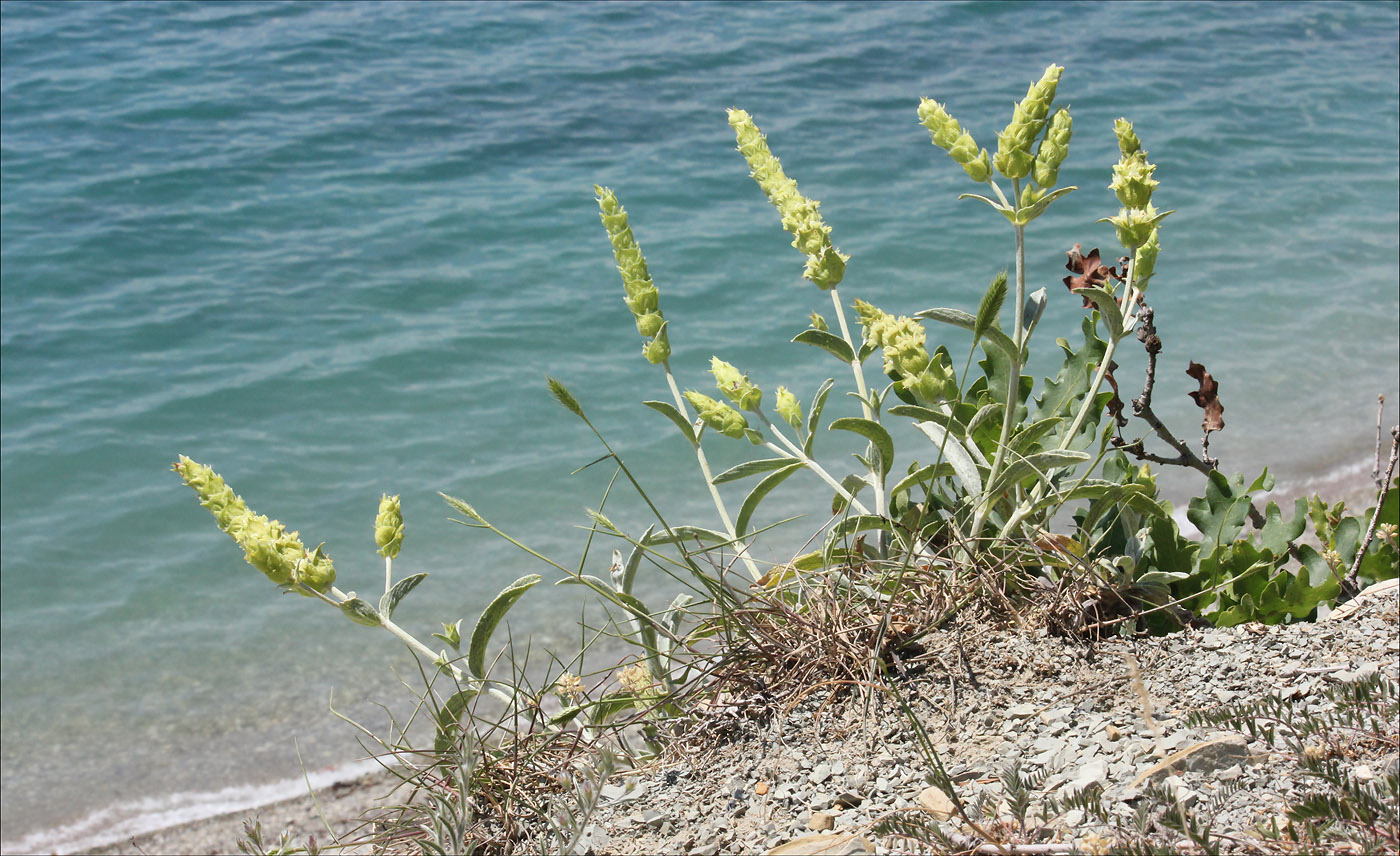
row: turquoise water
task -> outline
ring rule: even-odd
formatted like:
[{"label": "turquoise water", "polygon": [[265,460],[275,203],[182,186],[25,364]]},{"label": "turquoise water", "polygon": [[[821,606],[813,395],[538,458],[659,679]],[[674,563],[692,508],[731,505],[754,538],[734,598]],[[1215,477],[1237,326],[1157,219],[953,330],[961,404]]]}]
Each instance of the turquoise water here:
[{"label": "turquoise water", "polygon": [[[853,260],[841,292],[905,314],[938,304],[971,308],[1013,249],[1000,217],[955,195],[972,188],[915,122],[919,95],[940,99],[985,145],[1048,62],[1066,65],[1059,96],[1075,115],[1076,135],[1061,181],[1081,187],[1028,232],[1032,286],[1051,290],[1041,349],[1077,330],[1078,303],[1059,285],[1068,245],[1109,245],[1111,121],[1130,116],[1159,168],[1158,206],[1173,209],[1151,295],[1166,348],[1156,401],[1187,437],[1198,420],[1182,369],[1195,358],[1219,379],[1228,428],[1211,443],[1227,470],[1272,469],[1293,485],[1370,465],[1377,393],[1397,401],[1399,97],[1396,4],[479,5],[5,3],[2,8],[0,381],[3,477],[3,838],[5,849],[64,848],[263,797],[306,764],[327,777],[363,754],[326,702],[377,722],[373,700],[399,704],[417,672],[398,644],[310,602],[275,595],[168,470],[178,452],[215,466],[254,507],[327,544],[345,589],[374,590],[383,573],[369,533],[380,492],[402,493],[409,532],[396,571],[433,574],[398,614],[419,635],[478,611],[484,598],[537,567],[527,556],[453,522],[435,491],[452,493],[567,566],[579,559],[585,506],[596,506],[610,474],[602,466],[569,475],[601,452],[589,432],[548,397],[543,376],[561,377],[672,517],[714,526],[713,512],[683,441],[640,400],[667,397],[661,374],[643,360],[595,210],[593,183],[618,190],[662,292],[680,383],[702,388],[712,352],[805,398],[835,363],[788,341],[829,298],[799,279],[802,262],[735,151],[723,108],[749,109]],[[564,647],[581,603],[573,590],[539,588],[512,613],[515,637]],[[773,510],[818,510],[828,497],[817,480],[791,480]],[[618,523],[644,521],[636,502],[611,501]],[[745,450],[716,442],[719,467]]]}]

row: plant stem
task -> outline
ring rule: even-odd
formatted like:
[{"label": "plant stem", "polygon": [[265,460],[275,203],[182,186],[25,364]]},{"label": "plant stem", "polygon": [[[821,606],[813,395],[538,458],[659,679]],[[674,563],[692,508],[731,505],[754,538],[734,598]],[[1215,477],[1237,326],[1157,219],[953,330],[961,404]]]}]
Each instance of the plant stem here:
[{"label": "plant stem", "polygon": [[1135,273],[1134,268],[1134,260],[1130,260],[1126,279],[1127,287],[1123,316],[1123,330],[1120,336],[1109,341],[1091,384],[1070,427],[1062,438],[1058,448],[1062,450],[1067,448],[1077,434],[1092,407],[1106,375],[1117,347],[1132,328],[1131,314],[1140,295],[1133,280]]},{"label": "plant stem", "polygon": [[[879,423],[878,414],[873,411],[869,403],[869,395],[863,374],[859,353],[860,349],[852,339],[843,306],[839,297],[838,289],[834,287],[830,291],[831,297],[843,338],[856,356],[852,359],[851,365],[864,418]],[[883,476],[880,472],[872,470],[875,492],[876,514],[882,517],[887,516]]]},{"label": "plant stem", "polygon": [[[700,442],[697,437],[692,442],[696,458],[706,484],[727,534],[735,545],[737,554],[745,564],[753,579],[757,582],[764,574],[747,554],[748,544],[740,539],[717,487],[713,482],[713,475]],[[677,409],[681,414],[689,414],[686,404],[667,362],[663,364],[667,380]]]},{"label": "plant stem", "polygon": [[[1008,383],[1007,399],[996,454],[984,484],[992,485],[1002,470],[1019,400],[1019,393],[1025,330],[1025,262],[1024,225],[1014,224],[1016,241],[1014,323],[1012,340],[1018,352],[1012,359]],[[988,496],[979,503],[971,530],[973,539],[978,536],[992,505],[992,497]],[[1013,179],[1013,199],[1020,200],[1019,179]]]},{"label": "plant stem", "polygon": [[386,595],[391,589],[392,585],[392,558],[385,556],[385,591]]},{"label": "plant stem", "polygon": [[781,456],[795,459],[805,464],[811,471],[836,490],[838,494],[844,496],[851,505],[863,514],[871,514],[870,510],[857,500],[846,488],[800,448],[791,443],[763,413],[755,408],[755,412],[773,433],[789,448],[786,450],[775,445],[771,442],[765,441],[764,445]]}]

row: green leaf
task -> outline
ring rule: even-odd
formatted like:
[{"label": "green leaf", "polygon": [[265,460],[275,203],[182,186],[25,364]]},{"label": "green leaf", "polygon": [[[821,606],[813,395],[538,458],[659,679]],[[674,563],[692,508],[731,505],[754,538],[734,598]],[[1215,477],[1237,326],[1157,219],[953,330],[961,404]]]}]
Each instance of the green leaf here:
[{"label": "green leaf", "polygon": [[832,556],[838,543],[845,537],[861,531],[880,530],[893,533],[892,523],[885,518],[875,515],[855,515],[843,519],[833,526],[828,535],[823,552],[824,556]]},{"label": "green leaf", "polygon": [[936,448],[942,448],[944,455],[951,466],[966,495],[977,496],[982,493],[982,483],[977,464],[955,439],[948,437],[945,429],[940,425],[930,422],[920,422],[915,426],[928,436]]},{"label": "green leaf", "polygon": [[1024,328],[1022,345],[1027,341],[1041,318],[1048,302],[1046,289],[1042,287],[1028,296],[1024,305]]},{"label": "green leaf", "polygon": [[951,465],[946,462],[924,466],[902,479],[891,488],[890,493],[893,496],[936,479],[955,475]]},{"label": "green leaf", "polygon": [[783,481],[798,470],[806,467],[805,463],[798,461],[790,461],[788,466],[772,473],[760,481],[750,492],[744,501],[735,522],[735,532],[741,537],[746,533],[749,521],[763,498]]},{"label": "green leaf", "polygon": [[354,622],[363,626],[374,627],[381,626],[381,617],[372,605],[351,593],[351,597],[337,605]]},{"label": "green leaf", "polygon": [[808,328],[790,341],[812,345],[821,348],[845,363],[849,364],[855,361],[856,356],[850,345],[843,339],[828,332]]},{"label": "green leaf", "polygon": [[[841,486],[851,498],[858,497],[859,492],[870,484],[867,479],[853,474],[848,474],[841,479]],[[850,503],[846,496],[839,493],[834,493],[831,508],[833,515],[842,514]]]},{"label": "green leaf", "polygon": [[698,442],[691,422],[671,404],[660,401],[649,400],[642,403],[666,416],[678,427],[689,442],[693,445]]},{"label": "green leaf", "polygon": [[1300,497],[1295,500],[1295,514],[1290,520],[1284,520],[1281,511],[1275,503],[1269,502],[1265,512],[1265,524],[1260,533],[1259,538],[1261,545],[1277,556],[1287,553],[1290,544],[1301,536],[1306,528],[1308,504],[1306,498]]},{"label": "green leaf", "polygon": [[1071,348],[1067,340],[1061,338],[1056,341],[1065,353],[1064,360],[1055,380],[1045,379],[1042,396],[1037,402],[1036,419],[1071,415],[1077,401],[1087,393],[1092,379],[1091,367],[1101,364],[1106,352],[1106,343],[1098,338],[1092,319],[1085,317],[1081,323],[1085,344],[1077,350]]},{"label": "green leaf", "polygon": [[803,445],[804,454],[810,458],[812,454],[813,447],[820,415],[823,410],[830,392],[834,383],[834,379],[828,377],[822,384],[814,396],[812,405],[807,420],[807,438]]},{"label": "green leaf", "polygon": [[770,459],[762,459],[743,463],[722,472],[712,479],[712,483],[716,485],[787,467],[794,463],[794,459],[789,457],[781,457]]},{"label": "green leaf", "polygon": [[480,691],[480,687],[471,687],[455,692],[437,712],[437,732],[434,744],[436,754],[440,757],[448,754],[453,748],[456,738],[453,732],[460,727],[460,718],[467,705]]},{"label": "green leaf", "polygon": [[987,494],[989,499],[995,498],[1015,484],[1033,474],[1043,480],[1051,469],[1071,466],[1089,459],[1089,455],[1083,452],[1068,450],[1048,450],[1013,460],[1009,460],[995,482],[987,486]]},{"label": "green leaf", "polygon": [[989,198],[975,194],[966,193],[959,195],[958,199],[976,199],[984,202],[1010,219],[1012,210]]},{"label": "green leaf", "polygon": [[889,473],[894,457],[894,443],[888,432],[880,424],[870,420],[854,417],[836,419],[829,425],[829,430],[844,430],[859,434],[867,439],[876,450],[881,477]]},{"label": "green leaf", "polygon": [[1247,493],[1241,484],[1232,486],[1230,481],[1218,471],[1211,471],[1208,476],[1207,488],[1203,496],[1193,498],[1189,503],[1187,519],[1202,532],[1202,555],[1210,555],[1217,546],[1233,542],[1240,532],[1247,517],[1250,501]]},{"label": "green leaf", "polygon": [[485,678],[485,657],[490,638],[498,625],[508,611],[528,589],[540,582],[542,578],[537,574],[530,574],[520,578],[499,593],[487,607],[478,621],[472,633],[468,655],[468,669],[477,678]]},{"label": "green leaf", "polygon": [[1007,274],[1004,269],[996,275],[980,302],[973,330],[974,341],[979,340],[987,330],[996,324],[1007,293]]},{"label": "green leaf", "polygon": [[418,573],[402,579],[380,598],[379,611],[386,617],[391,617],[399,602],[423,580],[429,575],[425,573]]},{"label": "green leaf", "polygon": [[1123,337],[1123,317],[1114,295],[1099,287],[1087,287],[1074,290],[1074,294],[1090,300],[1098,310],[1105,324],[1112,341],[1117,341]]},{"label": "green leaf", "polygon": [[1050,417],[1033,423],[1016,432],[1009,441],[1007,454],[1021,457],[1031,454],[1033,450],[1039,446],[1041,439],[1051,432],[1062,420],[1060,417]]},{"label": "green leaf", "polygon": [[915,313],[914,318],[935,320],[971,331],[976,329],[977,321],[974,316],[962,310],[941,307],[928,309]]},{"label": "green leaf", "polygon": [[1001,212],[1015,224],[1023,226],[1040,216],[1053,201],[1077,189],[1075,185],[1054,190],[1028,207],[1018,209],[1013,213]]},{"label": "green leaf", "polygon": [[624,565],[621,588],[624,593],[631,593],[636,575],[645,552],[644,546],[652,534],[654,525],[646,529],[638,543],[634,544]]},{"label": "green leaf", "polygon": [[734,541],[729,535],[709,529],[687,525],[673,526],[669,531],[661,531],[643,539],[642,543],[648,546],[676,543],[686,540],[694,540],[719,544],[727,544]]},{"label": "green leaf", "polygon": [[886,411],[892,415],[908,417],[918,422],[932,422],[939,425],[952,432],[953,436],[960,438],[965,437],[968,429],[954,417],[933,409],[917,405],[900,404],[891,407]]}]

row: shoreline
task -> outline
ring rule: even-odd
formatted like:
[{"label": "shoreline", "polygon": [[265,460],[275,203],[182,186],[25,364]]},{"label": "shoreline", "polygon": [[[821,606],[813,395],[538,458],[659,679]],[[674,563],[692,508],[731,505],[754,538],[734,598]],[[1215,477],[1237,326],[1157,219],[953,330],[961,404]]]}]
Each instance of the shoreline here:
[{"label": "shoreline", "polygon": [[[106,856],[168,852],[201,853],[233,853],[245,819],[262,820],[265,842],[274,843],[284,828],[302,843],[309,834],[325,840],[326,827],[322,814],[340,835],[353,828],[363,812],[380,803],[397,780],[372,760],[358,760],[336,769],[310,774],[311,791],[303,778],[291,779],[260,786],[231,786],[216,792],[189,795],[184,805],[133,815],[116,834],[91,832],[114,807],[97,811],[72,825],[32,833],[14,842],[6,842],[5,852],[91,853]],[[1319,494],[1332,503],[1344,498],[1350,507],[1365,508],[1375,504],[1376,490],[1371,478],[1372,460],[1367,459],[1294,483],[1279,485],[1269,497],[1286,510],[1295,497]]]}]

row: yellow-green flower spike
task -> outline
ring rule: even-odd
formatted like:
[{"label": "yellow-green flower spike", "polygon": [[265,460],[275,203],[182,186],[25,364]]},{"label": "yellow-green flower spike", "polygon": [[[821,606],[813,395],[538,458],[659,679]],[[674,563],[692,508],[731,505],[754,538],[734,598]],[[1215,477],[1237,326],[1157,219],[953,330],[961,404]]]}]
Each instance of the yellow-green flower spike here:
[{"label": "yellow-green flower spike", "polygon": [[797,397],[784,386],[778,386],[776,392],[776,401],[775,408],[780,417],[792,427],[797,430],[802,425],[802,412],[801,405]]},{"label": "yellow-green flower spike", "polygon": [[1134,154],[1124,156],[1113,168],[1114,177],[1109,186],[1115,193],[1121,204],[1130,209],[1141,209],[1149,205],[1153,191],[1160,183],[1152,177],[1157,166],[1147,162],[1145,153],[1140,150]]},{"label": "yellow-green flower spike", "polygon": [[1139,290],[1145,291],[1148,282],[1155,272],[1155,264],[1160,248],[1158,228],[1153,228],[1148,238],[1141,246],[1136,249],[1133,265],[1133,281]]},{"label": "yellow-green flower spike", "polygon": [[814,312],[809,315],[810,324],[813,329],[823,332],[829,332],[829,327],[826,321],[820,314]]},{"label": "yellow-green flower spike", "polygon": [[1048,66],[1041,79],[1030,87],[1025,98],[1015,105],[1012,121],[998,136],[998,153],[991,159],[997,170],[1010,179],[1021,179],[1030,174],[1035,162],[1031,150],[1044,127],[1063,68],[1052,64]]},{"label": "yellow-green flower spike", "polygon": [[[664,320],[659,308],[659,292],[649,274],[646,261],[630,227],[626,211],[619,202],[611,189],[594,185],[601,219],[613,248],[615,258],[625,291],[624,302],[633,314],[639,333],[645,338],[661,337]],[[653,364],[666,361],[670,353],[669,342],[650,341],[644,348],[644,354]]]},{"label": "yellow-green flower spike", "polygon": [[1118,118],[1114,124],[1114,130],[1122,156],[1126,158],[1141,151],[1141,143],[1134,131],[1132,123],[1125,118]]},{"label": "yellow-green flower spike", "polygon": [[712,429],[726,436],[737,438],[745,437],[749,426],[744,416],[725,403],[717,401],[696,391],[689,390],[684,393],[684,397],[696,410],[701,420]]},{"label": "yellow-green flower spike", "polygon": [[918,321],[908,317],[891,315],[863,301],[856,300],[855,308],[865,331],[865,341],[881,346],[884,360],[883,372],[896,378],[899,388],[906,390],[928,403],[932,403],[957,396],[956,378],[950,362],[942,352],[936,360],[928,352],[926,346],[926,331]]},{"label": "yellow-green flower spike", "polygon": [[735,132],[739,151],[744,155],[752,176],[781,215],[783,227],[794,236],[793,246],[807,256],[803,276],[825,290],[833,289],[841,281],[849,256],[839,252],[830,240],[830,227],[824,224],[819,212],[820,203],[802,196],[798,191],[796,182],[786,176],[778,159],[770,150],[763,135],[746,111],[731,108],[728,112],[729,123]]},{"label": "yellow-green flower spike", "polygon": [[1067,156],[1069,143],[1072,135],[1072,120],[1066,109],[1060,109],[1050,118],[1048,128],[1037,152],[1032,169],[1032,176],[1036,184],[1043,188],[1052,188],[1058,179],[1058,171]]},{"label": "yellow-green flower spike", "polygon": [[743,410],[755,410],[761,402],[763,392],[734,366],[716,357],[712,357],[711,371],[721,392]]},{"label": "yellow-green flower spike", "polygon": [[[314,554],[308,552],[296,532],[288,532],[279,522],[254,513],[212,469],[181,455],[173,468],[196,493],[201,505],[210,511],[220,529],[231,536],[244,551],[246,561],[262,572],[277,585],[288,586],[301,582],[317,591],[325,592],[335,580],[335,573],[331,561],[318,546]],[[297,589],[301,594],[312,596],[308,591]]]},{"label": "yellow-green flower spike", "polygon": [[985,149],[979,150],[975,141],[946,110],[943,104],[927,98],[922,98],[918,110],[920,123],[930,131],[933,144],[945,150],[951,158],[961,166],[974,181],[983,182],[990,176],[991,160]]},{"label": "yellow-green flower spike", "polygon": [[404,526],[399,495],[390,496],[383,494],[375,522],[375,542],[381,556],[391,559],[396,558],[400,551],[404,534]]}]

